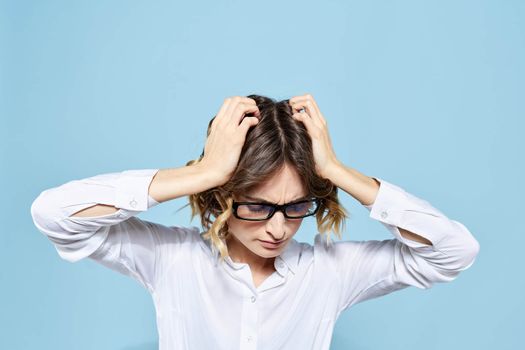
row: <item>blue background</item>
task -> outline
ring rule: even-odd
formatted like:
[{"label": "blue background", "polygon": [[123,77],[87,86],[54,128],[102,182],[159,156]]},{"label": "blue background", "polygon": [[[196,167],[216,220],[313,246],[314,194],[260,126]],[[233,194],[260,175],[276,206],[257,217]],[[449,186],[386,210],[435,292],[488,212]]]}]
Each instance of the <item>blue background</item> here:
[{"label": "blue background", "polygon": [[[142,350],[158,348],[153,302],[147,291],[131,279],[87,260],[72,264],[60,259],[51,243],[32,225],[30,204],[42,190],[76,179],[129,169],[178,167],[199,156],[205,141],[207,124],[227,96],[261,94],[280,99],[311,92],[327,120],[336,154],[343,163],[370,176],[381,177],[432,203],[449,217],[465,224],[482,246],[475,264],[451,283],[437,285],[426,291],[413,287],[356,305],[338,318],[331,349],[515,349],[520,347],[524,321],[523,225],[523,136],[525,37],[525,1],[256,1],[2,1],[0,7],[0,79],[2,218],[0,349],[96,349]],[[383,239],[392,237],[354,198],[341,191],[341,200],[351,215],[343,239]],[[140,214],[141,218],[166,224],[199,225],[198,218],[190,222],[189,207],[175,214],[188,198],[179,198]],[[295,239],[312,243],[316,226],[306,220]]]}]

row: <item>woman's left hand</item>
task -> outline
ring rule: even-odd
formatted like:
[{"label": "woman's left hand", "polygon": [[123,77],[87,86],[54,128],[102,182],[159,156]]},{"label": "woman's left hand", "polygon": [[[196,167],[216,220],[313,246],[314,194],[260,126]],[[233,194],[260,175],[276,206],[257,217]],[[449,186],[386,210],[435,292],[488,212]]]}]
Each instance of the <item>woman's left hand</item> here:
[{"label": "woman's left hand", "polygon": [[[307,95],[296,96],[289,99],[289,103],[294,113],[292,116],[295,120],[301,121],[305,126],[311,138],[314,158],[316,165],[316,171],[321,177],[329,179],[329,173],[340,164],[334,152],[328,130],[327,123],[312,95],[306,94]],[[304,112],[298,112],[304,108]]]}]

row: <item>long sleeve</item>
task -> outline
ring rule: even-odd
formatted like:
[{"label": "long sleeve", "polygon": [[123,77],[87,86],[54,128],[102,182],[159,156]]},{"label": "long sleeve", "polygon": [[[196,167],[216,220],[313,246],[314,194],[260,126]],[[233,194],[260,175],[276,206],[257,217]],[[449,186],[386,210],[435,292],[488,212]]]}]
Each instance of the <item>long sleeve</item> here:
[{"label": "long sleeve", "polygon": [[[156,282],[162,274],[160,261],[170,254],[170,249],[184,241],[193,229],[175,226],[169,227],[139,219],[136,215],[158,204],[148,193],[149,186],[158,169],[145,169],[141,170],[128,170],[118,173],[110,173],[79,180],[74,180],[57,187],[45,190],[31,204],[31,214],[35,225],[53,244],[60,257],[72,263],[88,257],[109,268],[131,277],[136,280],[152,293]],[[70,215],[96,204],[114,205],[118,210],[114,213],[95,217],[74,217]]]},{"label": "long sleeve", "polygon": [[[464,225],[457,221],[448,218],[428,202],[409,193],[400,187],[381,179],[376,178],[380,183],[380,188],[374,203],[365,207],[370,211],[370,218],[380,221],[395,238],[383,240],[349,241],[335,241],[328,247],[325,241],[318,235],[316,245],[321,249],[325,249],[332,262],[341,281],[341,289],[340,312],[355,304],[411,286],[426,290],[438,282],[449,282],[455,279],[459,273],[472,265],[479,251],[479,243]],[[433,245],[429,245],[402,237],[398,227],[402,228],[428,239]]]}]

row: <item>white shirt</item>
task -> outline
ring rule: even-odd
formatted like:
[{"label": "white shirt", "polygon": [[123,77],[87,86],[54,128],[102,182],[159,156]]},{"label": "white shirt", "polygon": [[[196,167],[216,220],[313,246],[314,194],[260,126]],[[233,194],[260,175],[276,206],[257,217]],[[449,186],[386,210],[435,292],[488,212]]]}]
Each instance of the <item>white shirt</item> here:
[{"label": "white shirt", "polygon": [[[72,262],[88,257],[109,268],[133,278],[149,291],[154,301],[160,350],[191,349],[329,349],[334,325],[341,312],[358,303],[411,286],[426,290],[437,282],[453,281],[459,273],[472,265],[479,250],[479,244],[464,225],[447,217],[427,202],[382,179],[376,178],[381,184],[374,204],[366,206],[372,219],[380,221],[395,238],[385,240],[351,241],[334,241],[329,248],[324,237],[317,233],[314,245],[290,240],[281,255],[275,259],[275,272],[255,289],[249,265],[233,262],[228,256],[223,264],[219,262],[217,251],[205,240],[197,227],[167,226],[139,219],[136,215],[158,204],[148,193],[149,184],[158,169],[144,169],[105,174],[74,181],[43,191],[31,205],[31,215],[37,228],[50,239],[62,259]],[[74,213],[98,203],[119,207],[117,213],[96,217],[69,217]],[[432,246],[407,239],[400,235],[399,226],[424,237],[433,242]]]}]

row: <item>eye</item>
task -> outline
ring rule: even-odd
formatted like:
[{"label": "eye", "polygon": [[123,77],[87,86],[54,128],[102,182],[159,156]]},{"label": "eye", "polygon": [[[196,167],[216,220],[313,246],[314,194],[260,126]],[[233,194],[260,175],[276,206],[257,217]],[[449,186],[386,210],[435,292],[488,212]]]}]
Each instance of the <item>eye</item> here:
[{"label": "eye", "polygon": [[262,205],[247,205],[248,210],[253,213],[268,212],[269,208],[268,206]]},{"label": "eye", "polygon": [[304,201],[302,202],[301,202],[289,205],[287,209],[287,214],[290,216],[303,216],[313,212],[315,209],[315,202],[309,201]]},{"label": "eye", "polygon": [[306,211],[311,205],[311,203],[307,203],[309,202],[305,203],[302,203],[294,204],[289,207],[289,210],[293,211],[298,212]]}]

